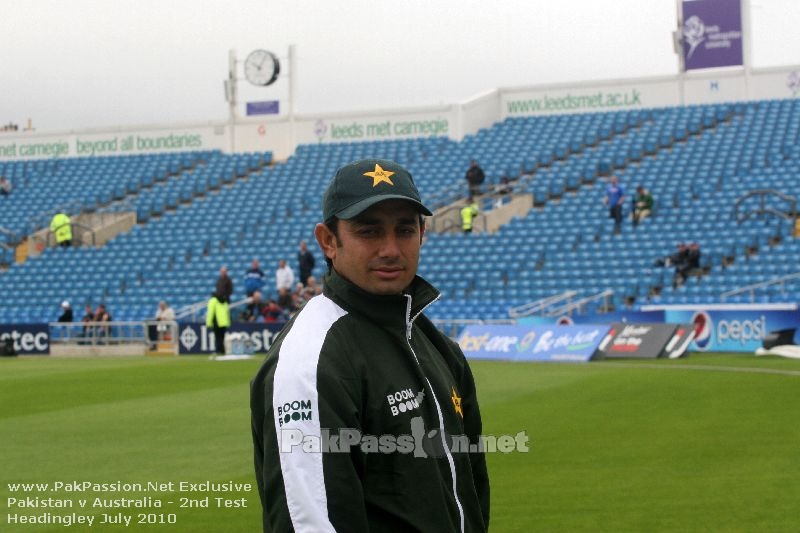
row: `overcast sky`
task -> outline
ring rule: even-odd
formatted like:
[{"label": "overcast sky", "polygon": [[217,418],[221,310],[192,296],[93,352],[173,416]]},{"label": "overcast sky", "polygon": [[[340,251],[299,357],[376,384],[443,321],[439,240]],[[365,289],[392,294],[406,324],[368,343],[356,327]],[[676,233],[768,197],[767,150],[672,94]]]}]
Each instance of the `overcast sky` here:
[{"label": "overcast sky", "polygon": [[[495,88],[563,82],[673,74],[678,68],[670,36],[676,25],[676,0],[341,0],[337,1],[195,0],[0,0],[0,125],[14,122],[24,127],[29,117],[39,132],[136,125],[218,121],[228,117],[222,82],[227,76],[229,50],[235,49],[240,61],[253,49],[262,48],[275,52],[286,66],[288,46],[297,45],[295,111],[301,114],[379,109],[459,102]],[[752,67],[800,65],[800,0],[752,0]],[[240,101],[280,100],[282,110],[288,109],[288,76],[283,76],[270,88],[254,88],[241,81]]]}]

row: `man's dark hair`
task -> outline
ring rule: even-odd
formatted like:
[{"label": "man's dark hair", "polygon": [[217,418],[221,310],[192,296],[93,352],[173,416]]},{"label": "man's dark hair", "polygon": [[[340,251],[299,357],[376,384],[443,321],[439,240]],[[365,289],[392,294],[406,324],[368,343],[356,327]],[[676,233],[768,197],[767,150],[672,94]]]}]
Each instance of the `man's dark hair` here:
[{"label": "man's dark hair", "polygon": [[[338,226],[339,218],[333,217],[325,222],[325,225],[328,229],[335,237],[338,241],[339,238],[338,233]],[[332,269],[333,264],[331,259],[325,254],[325,259],[328,269],[329,273]]]}]

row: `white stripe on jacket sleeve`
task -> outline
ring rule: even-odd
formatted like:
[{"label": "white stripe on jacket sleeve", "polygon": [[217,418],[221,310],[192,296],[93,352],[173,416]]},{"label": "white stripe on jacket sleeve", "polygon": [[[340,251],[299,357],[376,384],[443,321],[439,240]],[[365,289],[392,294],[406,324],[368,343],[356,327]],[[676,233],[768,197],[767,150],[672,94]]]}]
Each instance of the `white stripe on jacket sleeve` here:
[{"label": "white stripe on jacket sleeve", "polygon": [[[317,452],[307,453],[299,445],[291,447],[289,454],[286,435],[282,436],[282,429],[299,430],[302,435],[316,438],[320,443],[321,431],[319,416],[317,381],[317,368],[324,339],[334,322],[347,313],[324,295],[310,299],[296,318],[291,329],[282,342],[274,376],[272,400],[278,449],[287,503],[292,523],[296,531],[335,532],[328,516],[327,501],[323,472],[322,453]],[[307,402],[311,409],[290,409],[294,402]],[[291,415],[299,412],[300,420],[292,419]],[[310,411],[310,417],[303,418],[303,414]],[[288,404],[290,410],[283,409]],[[287,415],[291,418],[285,422]]]}]

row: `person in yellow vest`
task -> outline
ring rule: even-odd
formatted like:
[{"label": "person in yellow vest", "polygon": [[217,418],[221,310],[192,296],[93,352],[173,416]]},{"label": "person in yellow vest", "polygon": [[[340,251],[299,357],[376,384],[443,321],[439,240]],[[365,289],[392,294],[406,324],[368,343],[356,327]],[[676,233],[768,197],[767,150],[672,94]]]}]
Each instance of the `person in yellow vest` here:
[{"label": "person in yellow vest", "polygon": [[215,350],[217,354],[225,355],[225,335],[231,323],[230,318],[229,305],[226,299],[223,303],[214,292],[208,302],[206,320],[206,326],[213,329],[215,340]]},{"label": "person in yellow vest", "polygon": [[50,228],[51,232],[55,234],[57,244],[62,247],[67,247],[71,246],[72,235],[71,226],[71,222],[69,216],[63,212],[59,212],[51,219]]},{"label": "person in yellow vest", "polygon": [[461,208],[460,212],[462,223],[462,229],[465,234],[471,233],[473,228],[473,219],[479,214],[479,210],[477,202],[476,203],[471,195],[467,199],[465,206]]}]

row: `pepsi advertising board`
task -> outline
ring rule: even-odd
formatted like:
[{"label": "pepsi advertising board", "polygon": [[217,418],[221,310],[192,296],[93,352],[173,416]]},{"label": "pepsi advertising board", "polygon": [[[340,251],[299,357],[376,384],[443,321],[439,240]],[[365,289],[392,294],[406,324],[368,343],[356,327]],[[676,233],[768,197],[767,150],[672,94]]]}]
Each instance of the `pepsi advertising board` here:
[{"label": "pepsi advertising board", "polygon": [[[213,328],[209,328],[203,323],[178,323],[178,333],[179,355],[186,355],[211,354],[215,353],[215,341]],[[265,353],[284,325],[283,323],[233,323],[228,330],[229,333],[245,333],[253,345],[253,351],[257,353]]]},{"label": "pepsi advertising board", "polygon": [[678,310],[666,309],[665,313],[667,322],[690,323],[694,326],[695,338],[690,347],[690,350],[716,352],[752,352],[761,347],[764,337],[772,331],[800,327],[800,316],[796,310],[761,310],[757,309],[711,310],[696,309],[692,310]]},{"label": "pepsi advertising board", "polygon": [[586,362],[593,357],[599,345],[609,331],[609,327],[604,325],[586,325],[570,326],[548,325],[472,325],[465,328],[459,336],[458,343],[467,358],[478,359],[517,361],[541,361]]}]

